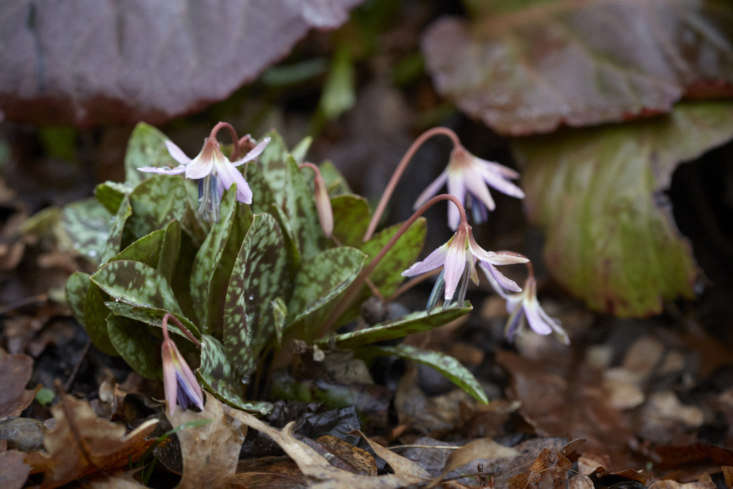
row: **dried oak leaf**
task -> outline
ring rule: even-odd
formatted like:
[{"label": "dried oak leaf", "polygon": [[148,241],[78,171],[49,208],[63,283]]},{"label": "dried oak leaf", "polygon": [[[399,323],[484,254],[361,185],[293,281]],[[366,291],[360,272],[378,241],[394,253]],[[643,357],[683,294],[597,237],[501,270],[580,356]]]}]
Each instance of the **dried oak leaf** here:
[{"label": "dried oak leaf", "polygon": [[547,448],[542,451],[531,465],[527,471],[518,474],[510,479],[508,483],[509,489],[564,489],[568,483],[568,472],[572,467],[572,461],[564,454],[562,450],[554,450]]},{"label": "dried oak leaf", "polygon": [[512,379],[510,395],[521,401],[520,412],[541,436],[559,436],[571,439],[586,439],[582,452],[608,454],[612,460],[610,470],[623,468],[630,463],[628,456],[628,443],[632,438],[629,418],[609,404],[609,395],[604,388],[600,372],[587,366],[569,368],[566,362],[551,362],[527,359],[506,351],[497,353],[497,361],[510,372]]},{"label": "dried oak leaf", "polygon": [[335,28],[346,20],[350,9],[363,0],[209,0],[198,2],[134,2],[121,5],[112,0],[78,0],[63,2],[22,0],[15,2],[2,2],[0,13],[4,28],[0,29],[0,110],[7,119],[26,122],[89,124],[145,121],[159,123],[180,114],[194,111],[226,97],[244,83],[253,79],[267,66],[286,55],[297,41],[311,28]]},{"label": "dried oak leaf", "polygon": [[4,489],[20,489],[24,484],[30,472],[30,467],[24,463],[25,453],[16,450],[0,451],[0,467],[3,467],[0,471],[0,486]]},{"label": "dried oak leaf", "polygon": [[59,403],[50,410],[57,424],[48,431],[44,440],[45,451],[31,452],[26,457],[25,462],[32,467],[32,473],[44,472],[41,489],[55,488],[77,479],[100,472],[108,473],[117,469],[125,467],[144,453],[152,443],[147,437],[159,423],[157,419],[150,419],[127,434],[124,426],[98,417],[93,411],[87,401],[77,399],[68,395],[62,395]]},{"label": "dried oak leaf", "polygon": [[0,419],[10,416],[18,416],[33,401],[35,394],[35,390],[26,390],[25,387],[31,377],[33,368],[33,362],[32,358],[24,354],[8,354],[0,349],[0,392]]},{"label": "dried oak leaf", "polygon": [[560,125],[583,126],[669,112],[674,104],[684,96],[705,97],[730,96],[733,92],[733,51],[730,34],[733,27],[733,10],[728,3],[715,0],[682,0],[671,3],[667,0],[629,1],[571,1],[547,2],[501,15],[493,13],[471,23],[455,18],[443,18],[434,23],[424,35],[422,48],[437,90],[452,98],[463,111],[482,120],[500,134],[522,135],[552,131]]}]

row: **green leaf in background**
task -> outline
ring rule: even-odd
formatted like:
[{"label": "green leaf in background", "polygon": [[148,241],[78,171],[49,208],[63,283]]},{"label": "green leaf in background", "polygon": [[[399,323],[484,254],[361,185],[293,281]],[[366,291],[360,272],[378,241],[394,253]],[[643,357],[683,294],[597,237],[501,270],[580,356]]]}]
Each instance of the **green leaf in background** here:
[{"label": "green leaf in background", "polygon": [[288,329],[295,327],[303,328],[303,337],[310,340],[327,313],[331,310],[336,301],[359,274],[367,258],[364,253],[354,248],[346,247],[327,249],[304,263],[295,278],[293,293],[288,305]]},{"label": "green leaf in background", "polygon": [[132,211],[128,198],[124,198],[118,209],[118,210],[113,219],[111,228],[101,259],[102,264],[106,263],[110,258],[118,253],[122,245],[126,223],[131,215]]},{"label": "green leaf in background", "polygon": [[180,166],[169,154],[164,142],[168,139],[164,134],[154,127],[142,122],[137,124],[129,139],[125,159],[125,183],[131,188],[136,186],[144,180],[153,176],[152,174],[140,172],[137,168],[146,166],[169,167]]},{"label": "green leaf in background", "polygon": [[696,268],[687,242],[679,236],[668,209],[658,203],[654,196],[668,187],[672,172],[679,163],[696,157],[733,137],[733,102],[699,102],[681,104],[668,116],[622,125],[567,131],[558,135],[515,141],[515,153],[526,169],[523,179],[526,195],[526,207],[530,220],[546,231],[545,257],[553,277],[594,309],[610,312],[620,316],[640,316],[661,312],[663,300],[681,295],[691,297]]},{"label": "green leaf in background", "polygon": [[333,197],[344,194],[348,194],[352,193],[346,180],[336,167],[329,161],[327,161],[318,166],[322,175],[330,196]]},{"label": "green leaf in background", "polygon": [[115,349],[130,367],[145,378],[157,379],[161,377],[162,368],[160,342],[147,331],[148,327],[138,322],[116,316],[110,315],[107,319],[107,329],[110,340]]},{"label": "green leaf in background", "polygon": [[88,335],[93,344],[101,351],[109,355],[116,356],[119,355],[108,335],[107,319],[110,315],[109,311],[105,305],[105,301],[109,299],[100,288],[92,282],[90,276],[90,283],[85,300],[83,316],[83,324]]},{"label": "green leaf in background", "polygon": [[499,1],[480,2],[490,11],[471,22],[454,17],[444,17],[430,25],[423,37],[422,49],[437,90],[454,101],[462,110],[504,135],[524,135],[551,131],[562,125],[585,126],[646,116],[651,113],[667,113],[683,96],[710,97],[730,96],[730,85],[733,81],[733,58],[730,40],[733,27],[733,11],[729,2],[716,0],[574,1]]},{"label": "green leaf in background", "polygon": [[453,357],[440,352],[425,350],[408,345],[398,345],[396,346],[372,346],[361,349],[360,353],[367,357],[393,355],[427,365],[438,371],[452,382],[474,398],[483,403],[489,403],[483,388],[476,379],[472,373]]},{"label": "green leaf in background", "polygon": [[[384,257],[379,264],[371,274],[370,279],[384,296],[388,296],[393,293],[404,279],[401,273],[417,260],[423,246],[427,230],[426,220],[421,217],[413,223]],[[360,246],[361,250],[367,254],[369,260],[375,257],[396,233],[403,223],[398,223],[380,231],[367,242]]]},{"label": "green leaf in background", "polygon": [[332,345],[342,348],[354,348],[373,343],[405,337],[410,334],[429,330],[439,327],[468,313],[473,309],[470,305],[462,306],[453,305],[447,308],[436,308],[430,311],[421,311],[409,314],[399,319],[384,323],[377,324],[370,327],[351,332],[322,338],[315,342],[321,346]]},{"label": "green leaf in background", "polygon": [[197,313],[204,331],[216,337],[221,337],[223,303],[232,268],[243,239],[252,219],[251,214],[248,208],[236,202],[236,188],[233,184],[225,193],[221,203],[219,220],[213,224],[209,233],[197,253],[193,263],[190,284],[191,296],[197,305]]},{"label": "green leaf in background", "polygon": [[172,280],[178,260],[181,247],[181,227],[178,221],[172,221],[163,229],[164,233],[158,260],[155,269],[167,280],[169,284],[173,284]]},{"label": "green leaf in background", "polygon": [[368,226],[371,214],[367,201],[363,197],[352,194],[343,194],[331,198],[331,203],[334,220],[334,226],[333,235],[341,244],[358,248],[363,245],[362,239]]},{"label": "green leaf in background", "polygon": [[291,154],[297,163],[303,163],[306,155],[313,141],[312,137],[308,136],[304,138],[293,147]]},{"label": "green leaf in background", "polygon": [[225,354],[222,344],[210,335],[203,335],[202,339],[201,360],[198,374],[200,379],[208,390],[225,402],[239,409],[266,415],[272,411],[272,404],[265,402],[248,402],[243,399],[245,384],[236,379],[236,373]]},{"label": "green leaf in background", "polygon": [[99,263],[104,252],[111,230],[112,215],[95,199],[86,199],[65,206],[62,211],[62,227],[70,239],[75,250],[93,262]]},{"label": "green leaf in background", "polygon": [[83,314],[86,297],[90,284],[89,275],[80,271],[76,271],[69,276],[65,285],[66,299],[75,317],[83,324]]},{"label": "green leaf in background", "polygon": [[197,192],[194,185],[177,175],[155,175],[139,184],[129,195],[129,200],[132,207],[132,214],[128,220],[127,228],[134,237],[142,236],[162,227],[172,220],[178,220],[185,231],[199,244],[204,240],[206,233],[194,210],[197,205]]},{"label": "green leaf in background", "polygon": [[325,82],[322,94],[319,103],[319,109],[323,116],[327,120],[331,120],[336,118],[353,107],[356,99],[355,93],[354,74],[354,69],[348,43],[341,43],[338,47],[334,55],[328,77]]},{"label": "green leaf in background", "polygon": [[288,275],[287,253],[283,245],[283,238],[276,220],[270,214],[254,214],[252,222],[243,241],[232,270],[224,304],[222,340],[227,355],[240,376],[244,377],[250,374],[263,347],[275,334],[270,313],[271,301],[277,297],[288,296],[293,283]]},{"label": "green leaf in background", "polygon": [[94,193],[96,198],[109,212],[113,214],[117,213],[120,205],[126,196],[130,193],[131,189],[126,184],[112,181],[106,181],[96,186]]},{"label": "green leaf in background", "polygon": [[279,347],[281,345],[287,317],[287,306],[283,299],[279,297],[277,297],[271,301],[271,306],[273,327],[275,332],[276,342]]},{"label": "green leaf in background", "polygon": [[111,261],[99,269],[96,273],[91,276],[91,281],[113,298],[131,305],[164,309],[173,313],[182,313],[172,290],[165,278],[155,269],[141,262],[127,260]]}]

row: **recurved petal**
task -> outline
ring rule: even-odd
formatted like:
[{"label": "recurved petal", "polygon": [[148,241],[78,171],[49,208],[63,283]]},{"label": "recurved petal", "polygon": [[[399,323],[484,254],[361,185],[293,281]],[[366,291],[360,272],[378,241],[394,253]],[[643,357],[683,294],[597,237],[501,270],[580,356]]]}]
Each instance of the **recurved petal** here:
[{"label": "recurved petal", "polygon": [[190,164],[191,160],[176,144],[169,140],[166,140],[165,143],[167,149],[171,157],[175,160],[182,165]]},{"label": "recurved petal", "polygon": [[233,184],[237,184],[237,201],[247,204],[251,204],[252,200],[252,192],[248,184],[241,173],[233,165],[227,161],[217,161],[217,174],[226,188],[228,188]]},{"label": "recurved petal", "polygon": [[503,176],[505,178],[515,179],[519,177],[519,173],[512,169],[498,163],[476,157],[475,158],[475,163],[487,171]]},{"label": "recurved petal", "polygon": [[570,343],[570,339],[566,331],[562,327],[560,322],[547,314],[537,300],[537,308],[540,318],[544,320],[552,329],[555,333],[561,340],[564,344],[569,345]]},{"label": "recurved petal", "polygon": [[525,194],[518,186],[501,176],[484,169],[481,173],[486,183],[497,190],[505,194],[518,198],[524,198]]},{"label": "recurved petal", "polygon": [[270,137],[265,137],[252,149],[240,159],[232,163],[233,166],[236,167],[255,159],[263,152],[270,141]]},{"label": "recurved petal", "polygon": [[209,175],[213,168],[213,164],[211,160],[207,159],[205,160],[198,155],[195,159],[193,159],[189,165],[187,165],[185,174],[186,178],[193,179],[200,179],[205,177]]},{"label": "recurved petal", "polygon": [[[448,192],[455,197],[465,206],[465,196],[466,188],[463,179],[460,174],[456,174],[448,173]],[[448,219],[449,227],[454,230],[458,228],[460,217],[459,209],[452,203],[448,203]]]},{"label": "recurved petal", "polygon": [[495,204],[483,179],[479,173],[472,170],[466,170],[464,174],[464,181],[466,187],[470,193],[490,210],[495,210]]},{"label": "recurved petal", "polygon": [[419,196],[416,201],[413,208],[416,209],[426,202],[429,199],[435,195],[438,191],[445,183],[448,177],[447,171],[443,171],[432,183],[427,186]]},{"label": "recurved petal", "polygon": [[164,167],[139,167],[138,171],[149,173],[165,174],[172,175],[178,174],[182,173],[186,171],[186,166],[182,165],[170,168]]},{"label": "recurved petal", "polygon": [[523,303],[523,308],[530,327],[535,333],[542,335],[549,335],[552,331],[552,327],[539,315],[539,303],[535,300],[525,300]]},{"label": "recurved petal", "polygon": [[521,292],[521,289],[516,282],[503,275],[495,266],[488,262],[480,261],[479,265],[484,272],[485,276],[492,286],[492,287],[501,297],[506,297],[506,291],[513,292]]},{"label": "recurved petal", "polygon": [[455,293],[456,289],[465,269],[467,260],[465,247],[459,241],[447,246],[444,269],[445,289],[445,300],[448,301],[452,299]]},{"label": "recurved petal", "polygon": [[425,273],[435,269],[443,265],[445,261],[447,250],[446,251],[447,246],[444,244],[429,254],[424,260],[417,262],[403,272],[402,275],[406,277],[411,277]]}]

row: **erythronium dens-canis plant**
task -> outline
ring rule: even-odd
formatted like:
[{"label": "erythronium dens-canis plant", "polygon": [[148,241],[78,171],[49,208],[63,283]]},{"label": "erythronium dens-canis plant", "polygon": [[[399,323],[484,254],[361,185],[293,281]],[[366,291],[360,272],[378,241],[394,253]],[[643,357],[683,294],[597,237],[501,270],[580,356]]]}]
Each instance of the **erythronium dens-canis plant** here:
[{"label": "erythronium dens-canis plant", "polygon": [[[97,266],[95,273],[74,272],[66,284],[68,303],[98,349],[110,355],[119,355],[143,377],[165,379],[169,411],[181,396],[200,407],[197,385],[238,408],[264,413],[272,409],[258,379],[270,372],[274,360],[294,342],[313,346],[314,350],[345,349],[366,360],[378,355],[396,355],[431,365],[479,401],[487,402],[485,393],[470,371],[446,354],[399,345],[384,347],[382,342],[440,326],[470,312],[472,306],[464,301],[468,281],[477,279],[476,264],[512,305],[523,292],[494,266],[527,262],[527,258],[515,253],[485,251],[474,239],[463,207],[465,195],[442,194],[423,199],[414,215],[402,223],[375,231],[399,176],[420,145],[435,134],[449,135],[458,149],[463,147],[450,129],[436,128],[420,136],[403,158],[374,213],[364,198],[355,194],[331,163],[317,165],[303,161],[311,140],[306,139],[290,150],[274,131],[257,141],[249,136],[239,138],[233,126],[219,122],[209,134],[199,155],[191,159],[154,127],[141,123],[132,132],[125,160],[126,181],[100,183],[93,199],[77,202],[63,209],[63,224],[78,250]],[[358,317],[360,304],[371,296],[392,297],[411,285],[401,285],[404,275],[420,274],[442,266],[444,271],[427,309],[351,331],[340,329]],[[456,234],[446,244],[416,264],[428,229],[422,214],[430,207],[446,200],[459,216]],[[217,139],[220,128],[228,131],[231,145],[224,145]],[[488,162],[506,182],[515,175]],[[484,192],[468,186],[477,198],[486,205]],[[531,307],[536,301],[533,289],[523,302]],[[485,175],[484,182],[503,190]]]}]

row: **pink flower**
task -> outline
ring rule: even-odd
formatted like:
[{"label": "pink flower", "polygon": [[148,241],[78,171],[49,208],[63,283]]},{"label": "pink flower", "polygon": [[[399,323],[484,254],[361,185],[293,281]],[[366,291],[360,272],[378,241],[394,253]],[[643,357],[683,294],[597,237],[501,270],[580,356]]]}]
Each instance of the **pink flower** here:
[{"label": "pink flower", "polygon": [[540,335],[548,335],[554,332],[565,345],[570,343],[569,337],[558,321],[549,316],[544,310],[537,299],[536,292],[536,282],[533,276],[529,276],[525,284],[524,289],[521,293],[506,295],[507,303],[507,309],[510,314],[506,327],[506,335],[510,340],[514,336],[519,328],[523,326],[526,321],[534,332]]},{"label": "pink flower", "polygon": [[[529,262],[527,258],[519,254],[504,252],[498,253],[482,249],[476,242],[473,236],[469,225],[463,224],[456,232],[450,240],[432,252],[423,260],[414,264],[402,273],[403,276],[410,277],[422,274],[443,266],[445,285],[444,299],[449,302],[454,296],[459,283],[464,274],[471,278],[474,284],[478,283],[478,277],[475,267],[476,260],[492,265],[505,265]],[[496,274],[502,275],[496,270]]]},{"label": "pink flower", "polygon": [[199,410],[204,410],[203,401],[203,393],[193,373],[173,341],[169,338],[167,327],[167,314],[163,321],[163,342],[161,348],[164,388],[168,414],[172,416],[178,404],[185,409],[195,405]]},{"label": "pink flower", "polygon": [[179,166],[171,168],[151,167],[143,167],[137,169],[144,172],[164,174],[176,174],[185,173],[186,178],[193,179],[201,179],[213,173],[217,176],[224,188],[229,188],[233,183],[237,183],[237,201],[250,205],[252,201],[252,192],[244,177],[236,167],[255,159],[262,153],[269,142],[269,138],[265,138],[241,158],[236,161],[232,162],[222,153],[218,141],[210,136],[205,139],[201,152],[193,159],[188,158],[181,149],[170,140],[165,141],[170,156],[178,162]]},{"label": "pink flower", "polygon": [[[487,219],[489,210],[493,210],[496,206],[488,188],[490,186],[501,192],[514,197],[523,198],[524,194],[520,188],[509,180],[519,178],[518,173],[508,167],[476,157],[461,146],[456,146],[451,153],[450,159],[447,167],[422,193],[418,198],[414,207],[417,208],[437,193],[447,180],[448,192],[458,198],[467,208],[471,208],[476,222],[482,222]],[[451,229],[456,229],[459,222],[459,213],[455,206],[448,206],[448,222]]]}]

